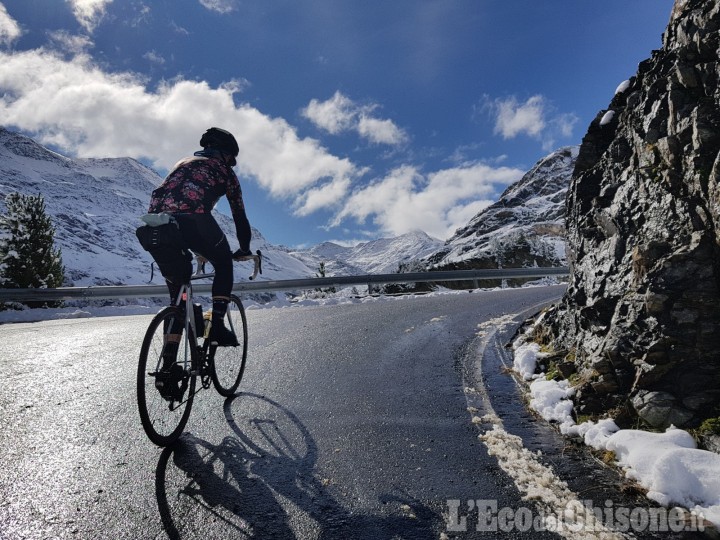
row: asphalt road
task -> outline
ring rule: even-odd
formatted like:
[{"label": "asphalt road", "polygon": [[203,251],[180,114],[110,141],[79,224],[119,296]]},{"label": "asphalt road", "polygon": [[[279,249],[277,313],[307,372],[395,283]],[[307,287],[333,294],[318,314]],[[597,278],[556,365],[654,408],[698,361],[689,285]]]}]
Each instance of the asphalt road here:
[{"label": "asphalt road", "polygon": [[[462,369],[480,324],[498,316],[523,312],[561,295],[561,287],[547,287],[365,302],[356,304],[248,311],[250,342],[248,366],[237,397],[225,400],[211,389],[198,394],[184,437],[174,448],[163,450],[152,445],[142,432],[135,402],[135,374],[138,351],[149,317],[86,319],[0,326],[0,360],[4,369],[0,395],[0,539],[61,538],[85,539],[106,538],[338,538],[439,538],[447,531],[451,500],[496,499],[500,507],[521,505],[517,488],[478,439],[478,429],[470,419]],[[546,532],[531,538],[555,538]]]}]

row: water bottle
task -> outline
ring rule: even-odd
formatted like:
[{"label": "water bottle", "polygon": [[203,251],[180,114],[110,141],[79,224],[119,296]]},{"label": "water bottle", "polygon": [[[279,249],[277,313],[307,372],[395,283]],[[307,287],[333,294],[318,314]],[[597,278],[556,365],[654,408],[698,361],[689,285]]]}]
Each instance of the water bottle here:
[{"label": "water bottle", "polygon": [[205,311],[203,315],[204,323],[204,332],[203,336],[206,340],[209,337],[210,329],[211,328],[212,310],[210,309],[206,311]]}]

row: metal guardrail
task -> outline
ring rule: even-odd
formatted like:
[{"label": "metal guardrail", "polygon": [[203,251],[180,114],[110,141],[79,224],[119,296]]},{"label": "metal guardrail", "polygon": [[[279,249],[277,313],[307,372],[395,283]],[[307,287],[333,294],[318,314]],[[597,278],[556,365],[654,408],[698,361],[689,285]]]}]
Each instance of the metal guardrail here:
[{"label": "metal guardrail", "polygon": [[[272,292],[306,290],[359,285],[367,285],[370,292],[374,285],[396,283],[474,281],[477,288],[479,281],[502,279],[528,279],[552,276],[561,276],[568,275],[569,271],[567,267],[547,267],[543,268],[521,268],[423,272],[395,274],[374,274],[359,276],[342,276],[286,280],[251,281],[234,283],[233,292]],[[105,286],[22,289],[0,289],[0,302],[17,301],[54,301],[80,299],[103,299],[153,297],[162,297],[168,294],[166,285],[124,285],[122,286]],[[196,284],[192,286],[195,294],[203,295],[211,292],[211,284]]]}]

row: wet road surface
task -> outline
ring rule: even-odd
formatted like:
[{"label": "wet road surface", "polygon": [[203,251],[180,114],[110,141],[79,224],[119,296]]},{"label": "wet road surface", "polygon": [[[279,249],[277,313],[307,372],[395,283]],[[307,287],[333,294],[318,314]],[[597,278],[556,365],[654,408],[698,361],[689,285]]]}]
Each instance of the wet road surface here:
[{"label": "wet road surface", "polygon": [[[468,410],[464,371],[480,323],[509,314],[525,312],[563,294],[558,286],[364,302],[357,304],[248,311],[250,342],[248,366],[237,397],[225,400],[211,389],[198,395],[182,441],[165,451],[150,444],[140,426],[135,400],[135,373],[138,351],[149,316],[73,320],[0,326],[0,347],[5,376],[0,394],[0,538],[379,538],[497,537],[496,533],[477,533],[470,518],[467,532],[447,532],[453,500],[495,499],[499,507],[524,505],[514,484],[481,442]],[[550,450],[560,445],[550,432],[541,432],[532,443]],[[507,398],[497,406],[511,416],[527,416]],[[557,538],[552,533],[533,533],[531,538]],[[515,428],[531,432],[518,419]],[[502,537],[528,537],[517,532]]]}]

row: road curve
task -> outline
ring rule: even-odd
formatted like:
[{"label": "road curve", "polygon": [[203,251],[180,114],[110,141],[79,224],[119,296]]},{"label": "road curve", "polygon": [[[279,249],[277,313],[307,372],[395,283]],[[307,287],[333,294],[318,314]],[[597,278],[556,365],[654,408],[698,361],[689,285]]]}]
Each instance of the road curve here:
[{"label": "road curve", "polygon": [[[213,391],[200,392],[181,443],[164,451],[151,445],[141,429],[135,403],[135,370],[139,346],[150,317],[125,317],[58,321],[0,326],[0,348],[5,377],[0,394],[0,538],[304,538],[438,538],[446,532],[452,500],[497,499],[499,506],[520,506],[518,490],[477,438],[463,387],[463,358],[481,323],[508,314],[524,312],[560,296],[562,287],[541,287],[362,302],[357,304],[249,311],[250,339],[249,364],[237,397],[225,401]],[[554,538],[548,532],[532,538]]]}]

